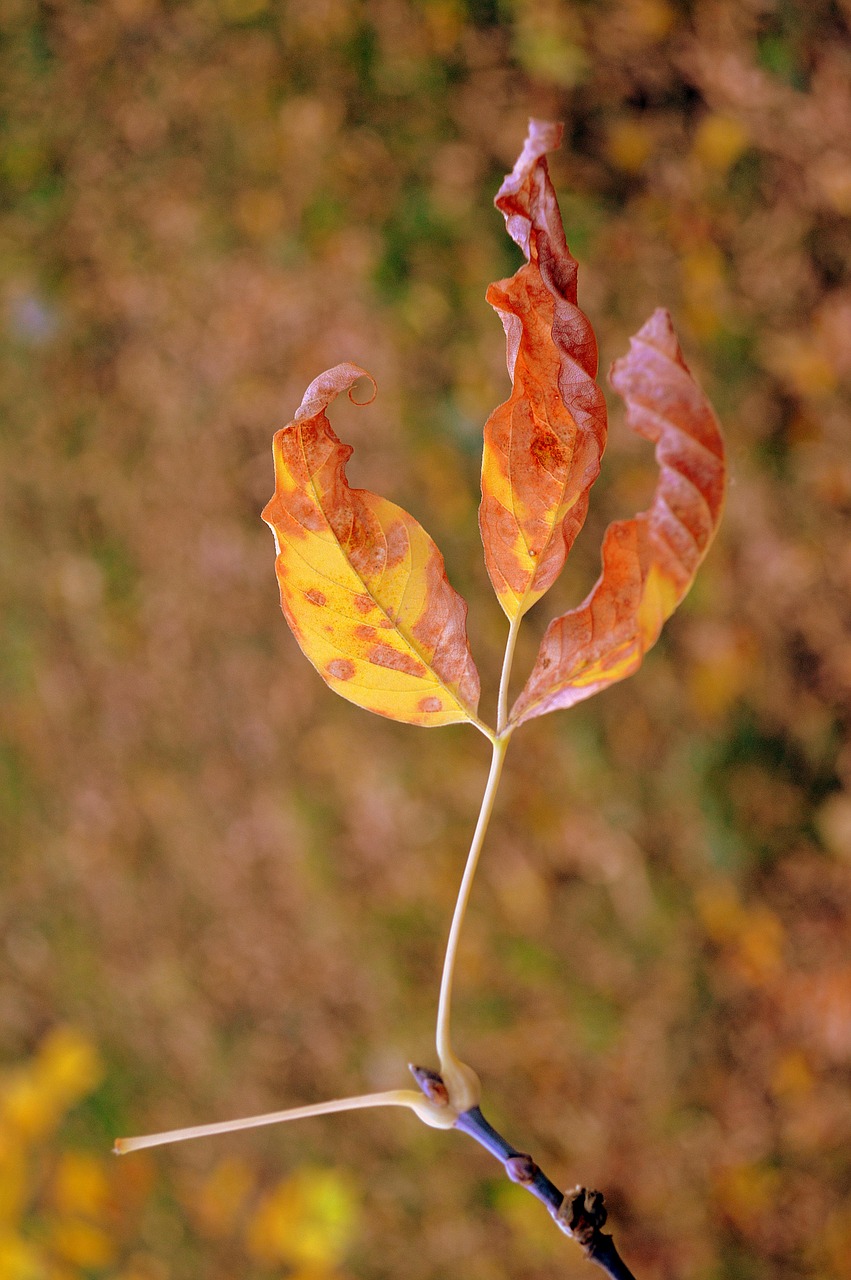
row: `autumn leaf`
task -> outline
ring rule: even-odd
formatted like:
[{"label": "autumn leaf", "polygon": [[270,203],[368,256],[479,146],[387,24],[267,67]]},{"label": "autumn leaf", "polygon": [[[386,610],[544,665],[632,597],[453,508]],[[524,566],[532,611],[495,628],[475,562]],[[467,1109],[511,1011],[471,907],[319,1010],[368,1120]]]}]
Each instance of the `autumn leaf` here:
[{"label": "autumn leaf", "polygon": [[284,614],[301,648],[329,686],[350,701],[391,719],[428,726],[476,720],[479,680],[466,637],[467,605],[447,581],[442,555],[419,523],[400,507],[368,491],[350,488],[344,470],[353,450],[339,441],[324,412],[335,397],[369,374],[354,364],[339,364],[318,377],[308,388],[293,421],[274,436],[275,493],[261,515],[274,532],[277,550],[276,569]]},{"label": "autumn leaf", "polygon": [[687,593],[716,530],[723,505],[725,470],[724,446],[715,414],[685,364],[667,312],[659,309],[632,340],[629,354],[614,364],[609,380],[626,401],[628,426],[654,443],[661,473],[650,508],[632,519],[611,524],[603,540],[603,572],[584,603],[551,623],[544,636],[533,672],[511,711],[514,725],[557,709],[569,707],[633,673],[657,639],[663,625]]},{"label": "autumn leaf", "polygon": [[597,476],[606,437],[606,406],[596,381],[597,344],[588,319],[577,306],[577,265],[566,245],[558,204],[548,173],[545,153],[561,145],[562,125],[532,120],[524,147],[512,173],[505,180],[494,202],[505,216],[507,230],[528,259],[512,278],[491,285],[486,298],[499,314],[505,330],[508,369],[514,385],[510,398],[495,410],[485,427],[480,524],[488,573],[508,619],[521,617],[553,584],[586,517],[590,488]]}]

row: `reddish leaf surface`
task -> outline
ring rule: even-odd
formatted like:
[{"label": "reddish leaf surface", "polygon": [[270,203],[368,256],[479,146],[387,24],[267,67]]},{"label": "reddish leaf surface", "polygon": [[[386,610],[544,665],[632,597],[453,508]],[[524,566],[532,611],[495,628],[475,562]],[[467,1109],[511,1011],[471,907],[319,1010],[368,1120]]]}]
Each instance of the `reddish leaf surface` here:
[{"label": "reddish leaf surface", "polygon": [[577,265],[566,244],[558,205],[544,155],[561,144],[562,125],[532,120],[525,145],[512,173],[505,180],[494,202],[505,216],[507,230],[528,259],[512,278],[491,285],[486,298],[499,314],[506,332],[507,364],[514,385],[510,398],[493,412],[485,427],[480,524],[488,572],[502,606],[510,620],[525,613],[554,582],[585,519],[590,488],[597,476],[606,437],[606,405],[596,381],[597,345],[588,319],[577,306]]},{"label": "reddish leaf surface", "polygon": [[276,568],[283,611],[300,646],[328,685],[347,699],[381,715],[409,723],[432,726],[474,719],[479,697],[479,677],[469,649],[466,632],[467,605],[447,582],[442,554],[418,522],[400,507],[366,490],[350,488],[344,470],[353,450],[339,441],[324,411],[337,396],[368,375],[356,365],[341,363],[312,382],[293,421],[274,436],[275,494],[262,513],[276,537]]},{"label": "reddish leaf surface", "polygon": [[584,603],[551,623],[544,636],[533,672],[512,710],[511,721],[516,724],[557,709],[568,707],[633,673],[657,639],[663,625],[686,594],[716,530],[723,505],[725,466],[723,442],[715,415],[684,362],[668,313],[658,309],[634,338],[628,355],[614,364],[610,382],[627,403],[629,427],[654,442],[661,473],[650,509],[634,518],[610,525],[603,543],[603,572]]}]

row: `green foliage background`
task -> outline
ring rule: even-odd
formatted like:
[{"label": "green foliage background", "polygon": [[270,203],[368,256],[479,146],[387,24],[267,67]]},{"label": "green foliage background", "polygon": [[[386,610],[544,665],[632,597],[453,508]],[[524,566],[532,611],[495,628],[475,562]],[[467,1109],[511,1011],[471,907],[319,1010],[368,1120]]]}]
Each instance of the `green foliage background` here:
[{"label": "green foliage background", "polygon": [[[270,440],[320,369],[353,359],[377,375],[380,398],[368,411],[340,406],[337,427],[357,448],[353,477],[410,508],[444,549],[453,583],[470,600],[472,644],[493,703],[505,627],[484,572],[475,521],[482,420],[507,391],[500,323],[482,300],[486,284],[518,265],[491,200],[533,113],[566,121],[566,144],[551,166],[605,369],[656,305],[666,305],[726,427],[733,470],[725,526],[692,594],[639,675],[588,704],[517,734],[467,929],[458,984],[457,1038],[464,1057],[481,1068],[491,1117],[559,1179],[604,1187],[622,1249],[640,1277],[851,1279],[851,758],[845,737],[850,707],[851,53],[849,0],[308,0],[46,0],[6,0],[0,13],[0,848],[0,1053],[0,1259],[12,1280],[194,1277],[561,1277],[586,1274],[579,1254],[473,1145],[393,1112],[329,1119],[110,1162],[112,1137],[403,1083],[407,1060],[429,1063],[442,945],[487,766],[487,745],[471,730],[421,731],[372,718],[330,695],[294,646],[278,609],[271,540],[257,515],[271,491]],[[647,502],[653,462],[614,408],[607,465],[569,571],[530,618],[517,675],[529,667],[544,623],[591,586],[605,524]]]}]

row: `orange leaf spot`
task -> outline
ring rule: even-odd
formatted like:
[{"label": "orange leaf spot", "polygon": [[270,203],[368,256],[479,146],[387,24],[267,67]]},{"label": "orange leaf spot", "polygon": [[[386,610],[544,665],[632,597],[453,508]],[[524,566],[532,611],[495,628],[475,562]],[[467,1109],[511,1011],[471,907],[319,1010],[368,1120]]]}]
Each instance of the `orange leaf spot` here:
[{"label": "orange leaf spot", "polygon": [[420,677],[426,674],[426,670],[423,664],[404,653],[401,653],[386,644],[378,644],[371,649],[369,655],[369,661],[374,664],[385,668],[403,672],[407,674]]}]

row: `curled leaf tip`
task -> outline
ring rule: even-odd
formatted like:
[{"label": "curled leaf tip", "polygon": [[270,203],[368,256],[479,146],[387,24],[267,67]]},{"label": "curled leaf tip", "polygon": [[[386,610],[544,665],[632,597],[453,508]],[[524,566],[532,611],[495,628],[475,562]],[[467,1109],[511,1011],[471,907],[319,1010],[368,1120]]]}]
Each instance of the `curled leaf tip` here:
[{"label": "curled leaf tip", "polygon": [[365,372],[363,376],[369,381],[371,388],[369,396],[364,399],[359,399],[354,393],[354,384],[350,386],[347,394],[350,401],[357,407],[365,407],[371,404],[376,398],[378,391],[377,383],[374,377]]},{"label": "curled leaf tip", "polygon": [[[376,380],[365,370],[356,364],[345,362],[328,369],[311,382],[304,394],[301,404],[293,417],[296,423],[322,413],[341,393],[346,392],[353,403],[370,404],[378,392]],[[358,402],[352,395],[352,388],[362,379],[366,379],[371,383],[373,390],[369,400]]]}]

